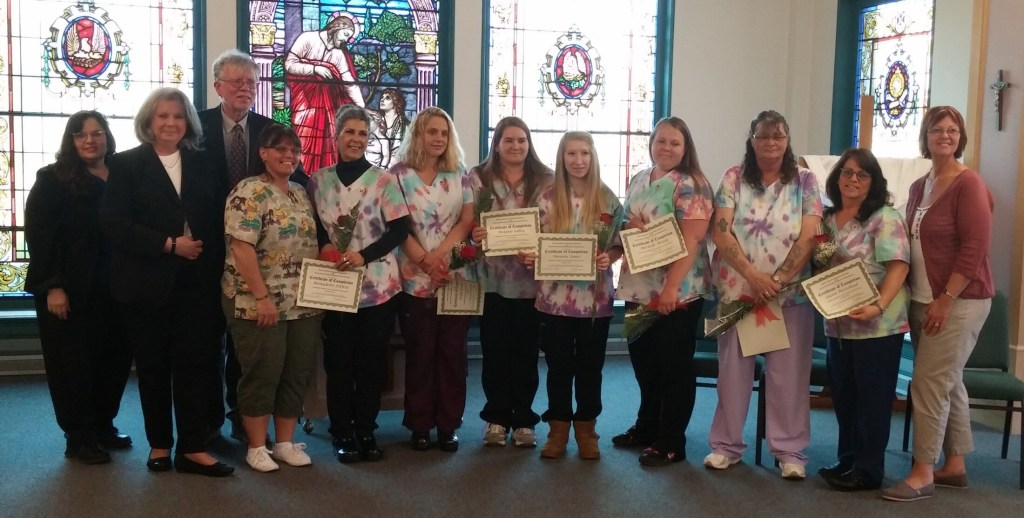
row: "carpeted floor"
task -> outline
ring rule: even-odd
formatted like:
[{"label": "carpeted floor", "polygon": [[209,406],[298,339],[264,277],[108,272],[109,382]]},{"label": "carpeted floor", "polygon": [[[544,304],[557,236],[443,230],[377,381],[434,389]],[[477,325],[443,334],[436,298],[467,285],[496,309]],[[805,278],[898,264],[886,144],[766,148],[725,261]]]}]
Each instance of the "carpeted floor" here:
[{"label": "carpeted floor", "polygon": [[[22,517],[51,516],[349,516],[741,516],[1018,516],[1024,504],[1024,491],[1017,490],[1018,438],[1011,441],[1010,460],[999,459],[1000,433],[976,425],[977,451],[967,457],[971,486],[968,490],[940,489],[935,499],[905,504],[885,502],[874,492],[847,494],[831,491],[812,473],[833,460],[835,424],[830,410],[813,410],[809,478],[801,483],[781,480],[766,452],[765,467],[754,466],[752,443],[742,463],[724,472],[705,471],[700,462],[708,452],[707,435],[716,400],[714,389],[699,388],[697,406],[689,430],[688,461],[663,468],[642,468],[637,461],[638,451],[613,449],[609,438],[631,424],[639,397],[627,357],[609,357],[605,370],[604,412],[598,423],[603,456],[600,461],[579,461],[573,444],[565,460],[540,460],[535,449],[484,448],[481,441],[479,361],[470,361],[469,394],[459,453],[414,452],[405,445],[409,433],[401,427],[401,412],[383,412],[377,437],[387,453],[383,462],[342,465],[334,460],[325,422],[316,420],[314,434],[302,437],[315,464],[311,468],[283,468],[274,474],[257,474],[244,465],[244,446],[229,439],[220,442],[215,453],[238,469],[228,480],[172,473],[148,474],[144,465],[147,454],[135,382],[130,384],[117,425],[136,440],[135,449],[115,453],[112,465],[84,466],[63,459],[63,438],[55,424],[44,380],[39,377],[0,378],[0,516]],[[888,464],[892,478],[904,475],[911,457],[898,449],[903,415],[895,415]],[[543,411],[546,402],[543,383],[534,410]],[[754,410],[752,406],[746,436],[753,443]],[[546,426],[537,429],[543,439]]]}]

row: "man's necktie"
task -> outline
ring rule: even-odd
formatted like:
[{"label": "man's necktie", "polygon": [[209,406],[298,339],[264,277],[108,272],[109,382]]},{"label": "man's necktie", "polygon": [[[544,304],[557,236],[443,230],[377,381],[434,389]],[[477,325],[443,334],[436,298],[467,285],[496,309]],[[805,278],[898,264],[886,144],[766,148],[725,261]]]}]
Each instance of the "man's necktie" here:
[{"label": "man's necktie", "polygon": [[228,164],[230,184],[231,189],[247,176],[246,171],[247,167],[246,150],[244,139],[243,130],[240,125],[235,125],[231,131],[231,140]]}]

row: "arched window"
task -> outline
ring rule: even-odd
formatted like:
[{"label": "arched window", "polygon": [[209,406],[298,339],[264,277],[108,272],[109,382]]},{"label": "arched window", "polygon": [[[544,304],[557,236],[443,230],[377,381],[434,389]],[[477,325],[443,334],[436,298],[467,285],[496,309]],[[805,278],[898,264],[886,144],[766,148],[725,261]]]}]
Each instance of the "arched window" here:
[{"label": "arched window", "polygon": [[[256,98],[255,111],[295,128],[304,142],[303,166],[307,175],[336,162],[333,134],[333,115],[342,104],[353,103],[368,108],[375,124],[366,153],[367,158],[376,165],[386,168],[394,163],[395,153],[412,117],[423,108],[436,105],[451,111],[451,63],[452,11],[445,0],[350,0],[246,1],[249,27],[248,40],[240,43],[240,48],[247,48],[261,69],[262,80]],[[442,92],[441,85],[450,86]]]},{"label": "arched window", "polygon": [[647,137],[657,119],[668,113],[673,7],[671,0],[490,0],[485,6],[486,64],[481,156],[486,156],[494,127],[501,118],[512,115],[520,117],[529,125],[537,152],[543,161],[553,166],[558,142],[565,131],[582,130],[593,134],[604,182],[623,197],[630,176],[649,163]]},{"label": "arched window", "polygon": [[6,50],[0,57],[0,102],[4,105],[0,115],[0,295],[22,295],[29,258],[24,238],[24,204],[40,167],[53,162],[68,115],[87,108],[106,114],[120,150],[138,145],[133,133],[133,117],[146,96],[156,87],[170,86],[180,88],[192,99],[203,88],[196,80],[194,68],[201,45],[195,43],[195,28],[202,19],[204,0],[8,0],[0,3],[0,18],[8,21],[0,26],[0,38]]}]

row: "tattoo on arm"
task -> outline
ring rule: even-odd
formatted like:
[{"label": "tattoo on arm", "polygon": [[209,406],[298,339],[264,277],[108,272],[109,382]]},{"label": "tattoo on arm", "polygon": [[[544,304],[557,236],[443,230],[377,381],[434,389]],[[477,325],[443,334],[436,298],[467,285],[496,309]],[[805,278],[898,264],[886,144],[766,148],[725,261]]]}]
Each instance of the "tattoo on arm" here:
[{"label": "tattoo on arm", "polygon": [[725,233],[728,229],[728,223],[725,217],[718,219],[717,226],[717,230],[722,233]]},{"label": "tattoo on arm", "polygon": [[739,261],[745,257],[739,247],[735,245],[730,245],[723,248],[722,250],[729,262]]}]

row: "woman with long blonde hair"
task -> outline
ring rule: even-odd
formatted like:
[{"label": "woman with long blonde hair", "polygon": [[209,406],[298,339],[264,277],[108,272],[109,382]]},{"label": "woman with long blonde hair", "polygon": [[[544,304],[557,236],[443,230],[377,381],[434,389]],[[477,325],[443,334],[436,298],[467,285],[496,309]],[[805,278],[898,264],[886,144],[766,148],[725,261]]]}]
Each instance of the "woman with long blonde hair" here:
[{"label": "woman with long blonde hair", "polygon": [[[541,230],[545,233],[599,234],[599,249],[596,258],[597,276],[595,281],[541,281],[535,305],[541,314],[540,348],[544,351],[548,368],[547,387],[549,407],[541,418],[551,426],[547,441],[541,452],[541,458],[562,458],[565,454],[570,424],[574,427],[580,458],[597,460],[600,455],[595,429],[596,419],[601,412],[601,377],[612,310],[612,274],[609,268],[623,253],[617,237],[623,208],[617,197],[601,180],[598,158],[590,133],[574,131],[563,136],[558,147],[554,183],[542,192],[538,202],[541,218]],[[521,252],[520,257],[529,267],[535,263],[536,254]],[[577,409],[572,408],[574,384]]]}]

